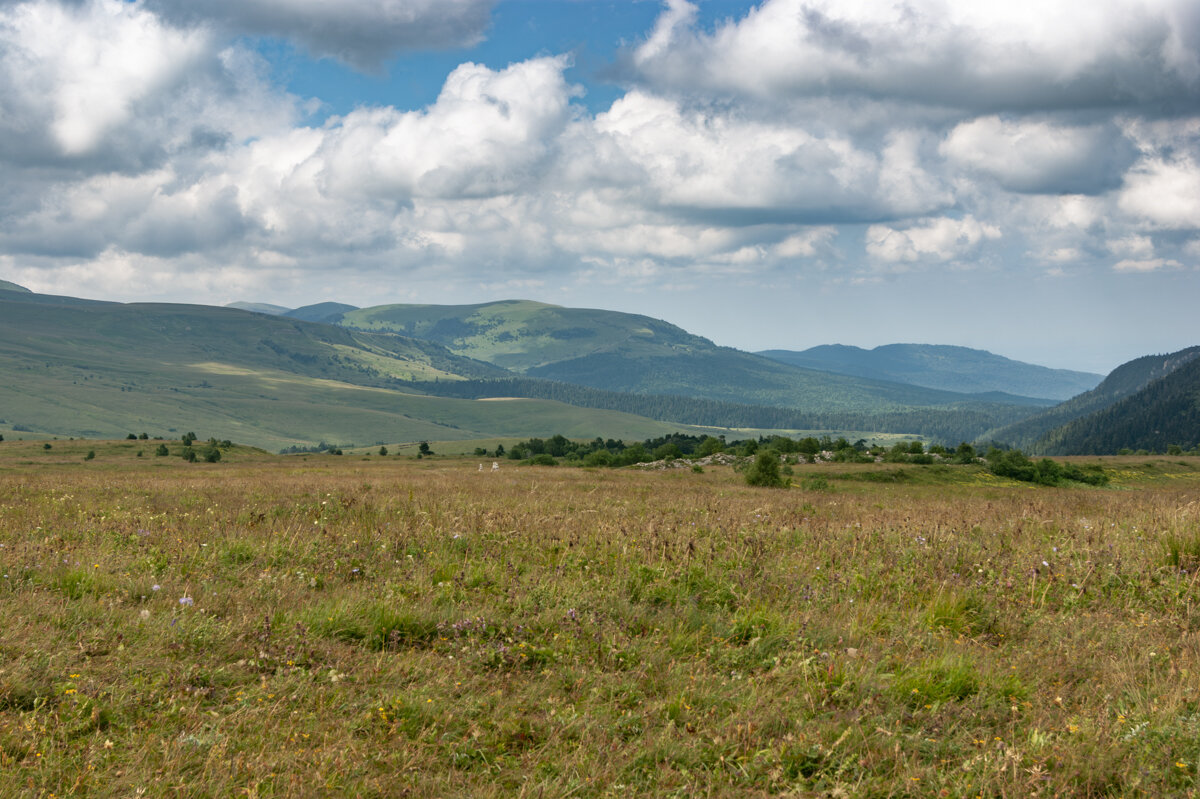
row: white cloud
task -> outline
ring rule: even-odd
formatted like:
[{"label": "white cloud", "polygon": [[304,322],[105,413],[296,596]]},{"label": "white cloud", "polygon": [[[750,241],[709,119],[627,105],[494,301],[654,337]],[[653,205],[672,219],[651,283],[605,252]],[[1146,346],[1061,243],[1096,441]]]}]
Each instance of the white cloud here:
[{"label": "white cloud", "polygon": [[1108,250],[1115,255],[1131,258],[1147,259],[1154,255],[1154,244],[1150,237],[1141,235],[1131,234],[1122,238],[1109,240],[1107,244]]},{"label": "white cloud", "polygon": [[1179,268],[1183,266],[1177,261],[1172,259],[1155,258],[1151,259],[1127,259],[1120,261],[1113,266],[1114,271],[1140,273],[1153,272],[1168,268]]},{"label": "white cloud", "polygon": [[1146,159],[1138,163],[1125,177],[1125,184],[1120,194],[1119,205],[1122,210],[1152,227],[1171,229],[1200,229],[1200,165],[1188,154],[1171,159],[1159,157]]},{"label": "white cloud", "polygon": [[184,80],[211,48],[204,32],[174,30],[140,7],[115,0],[96,0],[75,7],[48,2],[25,3],[0,11],[0,129],[6,139],[22,138],[23,150],[37,150],[49,139],[63,155],[78,156],[93,151],[105,136],[130,122],[143,104]]},{"label": "white cloud", "polygon": [[324,162],[321,180],[330,193],[413,197],[484,197],[516,191],[536,183],[544,169],[542,162],[554,153],[555,143],[572,114],[569,101],[578,92],[563,80],[564,57],[523,61],[498,72],[469,62],[458,67],[449,76],[436,102],[425,111],[399,112],[392,108],[362,109],[327,124],[324,142],[316,156]]},{"label": "white cloud", "polygon": [[867,252],[876,259],[889,263],[912,262],[925,260],[942,262],[964,257],[984,241],[1001,238],[1001,231],[993,225],[981,223],[969,215],[961,219],[943,217],[904,229],[898,229],[885,225],[873,225],[868,228],[865,239]]},{"label": "white cloud", "polygon": [[577,176],[611,175],[614,182],[625,184],[632,202],[734,225],[773,222],[816,223],[928,213],[949,203],[949,190],[923,169],[914,156],[915,141],[903,132],[895,134],[879,154],[859,148],[850,138],[817,136],[796,125],[768,123],[742,117],[735,112],[687,106],[675,101],[633,90],[596,117],[593,136],[574,143],[573,157],[590,162],[590,171],[574,166]]}]

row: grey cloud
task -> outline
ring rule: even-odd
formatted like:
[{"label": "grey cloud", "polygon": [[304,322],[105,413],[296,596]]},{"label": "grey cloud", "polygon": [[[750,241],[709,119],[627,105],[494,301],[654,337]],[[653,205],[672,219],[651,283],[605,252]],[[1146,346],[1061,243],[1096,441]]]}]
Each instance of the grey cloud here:
[{"label": "grey cloud", "polygon": [[481,40],[489,22],[494,0],[342,0],[338,2],[316,3],[297,0],[211,0],[201,3],[191,0],[148,0],[147,5],[168,19],[187,25],[210,24],[238,33],[280,37],[293,40],[316,56],[335,58],[362,70],[376,71],[386,59],[400,51],[440,49],[468,46]]},{"label": "grey cloud", "polygon": [[1053,119],[1005,119],[989,116],[963,122],[950,131],[941,147],[941,152],[956,165],[991,178],[1008,191],[1031,194],[1100,194],[1119,187],[1125,173],[1138,157],[1138,150],[1115,124],[1073,125]]},{"label": "grey cloud", "polygon": [[626,67],[639,82],[662,90],[769,97],[778,100],[831,95],[900,99],[932,106],[951,106],[983,112],[1075,108],[1143,108],[1157,113],[1188,113],[1200,102],[1200,17],[1190,0],[1171,0],[1153,8],[1133,2],[1088,5],[1050,3],[1030,16],[1021,4],[957,3],[949,5],[920,0],[892,6],[839,4],[830,0],[767,0],[743,19],[727,22],[711,33],[695,30],[687,16],[674,11],[675,29],[626,54]]}]

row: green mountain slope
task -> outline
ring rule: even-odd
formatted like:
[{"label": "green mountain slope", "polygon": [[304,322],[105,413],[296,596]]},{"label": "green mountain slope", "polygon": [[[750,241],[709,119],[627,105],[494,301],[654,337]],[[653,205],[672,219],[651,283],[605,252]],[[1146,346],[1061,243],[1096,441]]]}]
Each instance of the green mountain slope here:
[{"label": "green mountain slope", "polygon": [[764,357],[717,345],[668,323],[644,316],[592,309],[567,308],[528,301],[507,301],[468,306],[386,305],[342,313],[338,324],[357,330],[388,330],[437,342],[458,354],[492,363],[523,374],[611,391],[647,394],[672,394],[720,401],[768,405],[812,411],[882,412],[915,407],[939,407],[975,401],[1045,406],[1045,402],[1023,398],[992,395],[977,396],[799,368]]},{"label": "green mountain slope", "polygon": [[435,344],[384,333],[366,333],[231,309],[181,305],[118,304],[9,292],[0,297],[0,413],[5,430],[108,438],[142,430],[158,436],[190,430],[272,449],[319,442],[356,443],[542,435],[557,431],[568,435],[643,438],[672,431],[678,427],[616,412],[578,408],[546,400],[478,401],[433,397],[403,390],[397,380],[454,380],[506,374],[490,365],[455,356]]},{"label": "green mountain slope", "polygon": [[1036,442],[1036,449],[1047,454],[1079,454],[1088,455],[1113,454],[1124,448],[1164,453],[1170,445],[1178,445],[1185,449],[1200,448],[1200,358],[1194,356],[1174,370],[1113,405],[1049,431]]},{"label": "green mountain slope", "polygon": [[843,345],[823,345],[798,352],[785,350],[767,350],[758,354],[792,365],[879,380],[884,380],[965,393],[997,391],[1030,397],[1064,400],[1094,388],[1103,379],[1103,375],[1040,366],[1016,361],[982,350],[947,345],[893,344],[867,349]]},{"label": "green mountain slope", "polygon": [[1019,422],[989,432],[981,438],[1009,444],[1034,453],[1048,452],[1049,440],[1043,441],[1044,437],[1056,428],[1108,408],[1140,391],[1153,382],[1166,376],[1200,356],[1200,345],[1170,354],[1145,356],[1119,366],[1094,389]]},{"label": "green mountain slope", "polygon": [[0,291],[7,291],[23,293],[31,293],[29,289],[14,283],[0,279]]}]

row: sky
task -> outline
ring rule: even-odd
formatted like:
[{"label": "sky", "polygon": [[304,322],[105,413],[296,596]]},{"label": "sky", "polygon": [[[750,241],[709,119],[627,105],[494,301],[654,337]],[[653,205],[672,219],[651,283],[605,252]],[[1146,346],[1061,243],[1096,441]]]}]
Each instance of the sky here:
[{"label": "sky", "polygon": [[293,307],[319,302],[460,304],[517,298],[646,314],[745,350],[911,342],[971,346],[1038,364],[1105,373],[1128,359],[1200,344],[1200,8],[1196,0],[1007,0],[1004,4],[947,0],[594,0],[0,0],[0,277],[42,292],[120,301],[263,302]]}]

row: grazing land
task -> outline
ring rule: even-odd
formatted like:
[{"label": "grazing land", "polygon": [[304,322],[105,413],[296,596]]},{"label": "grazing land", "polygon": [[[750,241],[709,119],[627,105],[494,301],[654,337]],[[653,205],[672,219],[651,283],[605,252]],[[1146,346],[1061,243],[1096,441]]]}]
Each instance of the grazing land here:
[{"label": "grazing land", "polygon": [[0,795],[7,796],[811,796],[1091,796],[1196,795],[1200,750],[1200,570],[1200,459],[1109,458],[1107,487],[1046,488],[1001,479],[976,466],[799,464],[791,490],[752,488],[731,467],[656,471],[519,467],[479,472],[476,458],[272,456],[235,446],[216,464],[134,455],[147,442],[3,442],[0,452]]}]

